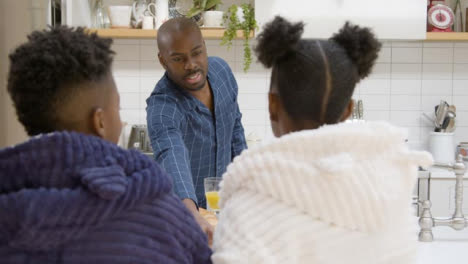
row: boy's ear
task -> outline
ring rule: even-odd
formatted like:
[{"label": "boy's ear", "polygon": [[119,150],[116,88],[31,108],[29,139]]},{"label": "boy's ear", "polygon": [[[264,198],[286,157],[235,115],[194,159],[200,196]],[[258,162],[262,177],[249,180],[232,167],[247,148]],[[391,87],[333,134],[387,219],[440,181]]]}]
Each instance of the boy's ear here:
[{"label": "boy's ear", "polygon": [[161,65],[162,65],[165,70],[167,70],[167,67],[162,56],[161,55],[159,51],[158,53],[158,58]]},{"label": "boy's ear", "polygon": [[276,94],[270,93],[268,94],[269,100],[269,108],[270,120],[275,122],[278,121],[278,110],[279,112],[278,105],[279,107],[278,102],[279,98]]},{"label": "boy's ear", "polygon": [[96,109],[95,109],[92,115],[92,123],[93,129],[96,135],[102,138],[106,137],[105,136],[104,114],[102,108],[98,108]]}]

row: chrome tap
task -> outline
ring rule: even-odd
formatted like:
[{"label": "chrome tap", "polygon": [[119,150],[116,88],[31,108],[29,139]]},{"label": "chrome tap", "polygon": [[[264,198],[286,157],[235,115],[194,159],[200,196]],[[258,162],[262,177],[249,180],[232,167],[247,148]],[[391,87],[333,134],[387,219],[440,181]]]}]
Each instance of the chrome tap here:
[{"label": "chrome tap", "polygon": [[421,217],[420,215],[419,222],[420,229],[419,236],[419,241],[424,242],[433,242],[433,237],[432,228],[439,226],[446,226],[451,227],[455,230],[462,230],[468,226],[468,221],[465,217],[462,210],[463,198],[463,179],[466,169],[465,165],[463,162],[462,155],[458,155],[455,164],[445,164],[435,163],[434,166],[436,167],[447,168],[454,171],[456,175],[455,204],[455,211],[452,217],[447,219],[436,218],[432,217],[431,210],[431,204],[430,200],[420,201],[422,208]]}]

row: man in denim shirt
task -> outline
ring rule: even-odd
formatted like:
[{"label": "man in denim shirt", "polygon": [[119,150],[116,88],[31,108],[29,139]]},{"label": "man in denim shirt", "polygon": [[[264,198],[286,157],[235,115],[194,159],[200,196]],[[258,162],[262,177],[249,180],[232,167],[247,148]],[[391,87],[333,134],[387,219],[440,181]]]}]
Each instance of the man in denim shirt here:
[{"label": "man in denim shirt", "polygon": [[206,206],[204,192],[203,179],[207,177],[221,177],[229,163],[246,148],[244,132],[241,122],[241,115],[237,102],[238,87],[231,70],[226,62],[216,57],[207,57],[206,47],[199,28],[192,20],[185,18],[175,18],[162,25],[158,32],[159,61],[166,71],[147,100],[147,117],[148,129],[156,161],[172,176],[174,184],[174,191],[182,199],[184,203],[193,213],[197,221],[211,239],[213,229],[199,214],[197,208]]}]

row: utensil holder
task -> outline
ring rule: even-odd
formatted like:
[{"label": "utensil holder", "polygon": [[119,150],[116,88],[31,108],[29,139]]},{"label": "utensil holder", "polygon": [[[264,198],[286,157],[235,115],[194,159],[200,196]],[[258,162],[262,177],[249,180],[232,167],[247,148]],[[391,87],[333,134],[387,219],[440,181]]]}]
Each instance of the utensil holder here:
[{"label": "utensil holder", "polygon": [[454,133],[438,132],[431,132],[429,139],[429,151],[433,157],[435,162],[447,164],[445,163],[453,163],[455,160],[455,150],[454,137]]}]

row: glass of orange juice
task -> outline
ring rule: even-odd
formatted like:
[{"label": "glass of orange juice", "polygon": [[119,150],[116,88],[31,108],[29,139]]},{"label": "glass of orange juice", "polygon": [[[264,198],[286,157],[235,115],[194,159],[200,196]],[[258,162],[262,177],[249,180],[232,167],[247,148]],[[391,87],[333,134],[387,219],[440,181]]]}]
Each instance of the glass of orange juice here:
[{"label": "glass of orange juice", "polygon": [[217,214],[219,213],[219,184],[223,178],[219,177],[208,177],[204,179],[204,185],[205,193],[207,204],[207,210],[214,212]]}]

